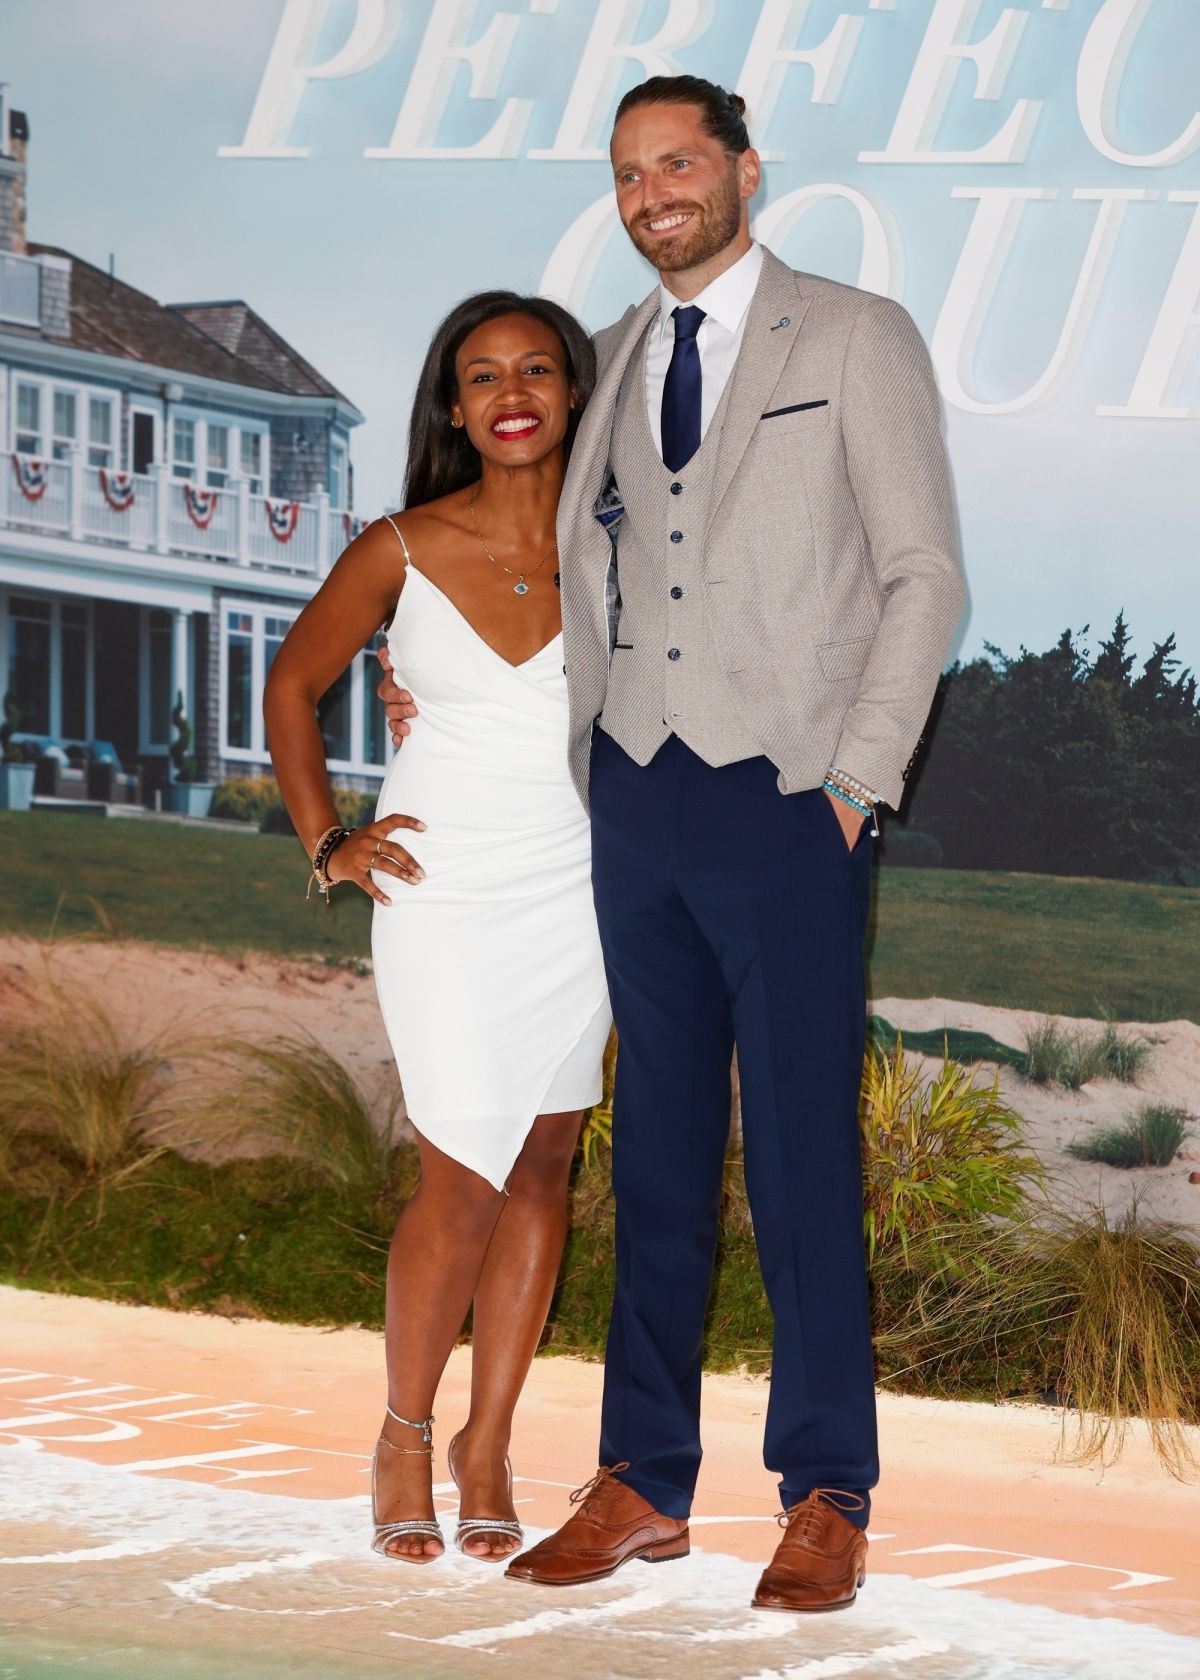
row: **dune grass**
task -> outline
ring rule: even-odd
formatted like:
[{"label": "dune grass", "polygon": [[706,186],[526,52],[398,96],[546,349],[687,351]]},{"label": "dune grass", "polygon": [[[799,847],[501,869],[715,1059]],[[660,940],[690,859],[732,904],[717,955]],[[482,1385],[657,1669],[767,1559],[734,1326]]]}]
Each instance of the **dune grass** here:
[{"label": "dune grass", "polygon": [[1124,1169],[1169,1166],[1176,1158],[1190,1133],[1187,1111],[1179,1108],[1153,1104],[1146,1105],[1120,1125],[1103,1128],[1087,1138],[1066,1144],[1067,1153],[1078,1160],[1101,1163]]},{"label": "dune grass", "polygon": [[1110,1020],[1097,1031],[1083,1028],[1068,1031],[1047,1017],[1027,1028],[1024,1066],[1019,1069],[1026,1078],[1035,1083],[1053,1083],[1074,1091],[1093,1081],[1106,1079],[1133,1084],[1151,1059],[1152,1047],[1143,1039],[1122,1031]]},{"label": "dune grass", "polygon": [[[1192,958],[1200,943],[1200,889],[1031,875],[890,867],[877,870],[869,953],[870,985],[874,996],[946,996],[1042,1013],[1155,1021],[1182,1017],[1200,1021],[1200,967]],[[303,899],[306,872],[300,848],[291,838],[186,825],[32,812],[0,814],[0,850],[6,861],[5,931],[46,938],[58,910],[58,930],[65,935],[104,927],[116,936],[190,948],[357,960],[369,954],[370,905],[364,894],[345,888],[334,893],[330,908]]]}]

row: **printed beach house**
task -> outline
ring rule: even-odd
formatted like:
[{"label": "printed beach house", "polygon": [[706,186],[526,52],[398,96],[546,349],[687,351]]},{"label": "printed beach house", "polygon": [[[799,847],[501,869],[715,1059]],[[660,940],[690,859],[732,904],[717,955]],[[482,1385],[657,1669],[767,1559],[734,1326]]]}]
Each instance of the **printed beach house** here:
[{"label": "printed beach house", "polygon": [[[28,242],[24,226],[28,123],[0,90],[0,695],[8,694],[12,739],[37,761],[36,790],[42,796],[185,805],[171,760],[172,716],[181,695],[198,783],[269,769],[260,708],[265,675],[288,627],[361,522],[354,519],[349,442],[361,412],[243,301],[162,304],[68,251]],[[327,755],[338,783],[367,790],[379,784],[388,754],[372,654],[364,652],[324,698],[320,710]]]}]

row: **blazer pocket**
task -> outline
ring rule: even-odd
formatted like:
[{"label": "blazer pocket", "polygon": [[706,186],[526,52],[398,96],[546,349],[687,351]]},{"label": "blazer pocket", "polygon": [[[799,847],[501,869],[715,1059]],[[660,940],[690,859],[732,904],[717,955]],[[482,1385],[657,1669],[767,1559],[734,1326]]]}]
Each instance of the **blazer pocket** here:
[{"label": "blazer pocket", "polygon": [[818,399],[810,401],[789,405],[766,411],[759,417],[764,420],[771,419],[786,415],[828,407],[828,399]]},{"label": "blazer pocket", "polygon": [[753,434],[754,439],[763,440],[786,435],[794,431],[824,430],[828,428],[830,411],[828,398],[807,402],[782,406],[763,412]]},{"label": "blazer pocket", "polygon": [[824,677],[832,681],[858,678],[865,667],[874,639],[873,635],[850,640],[826,642],[815,646]]}]

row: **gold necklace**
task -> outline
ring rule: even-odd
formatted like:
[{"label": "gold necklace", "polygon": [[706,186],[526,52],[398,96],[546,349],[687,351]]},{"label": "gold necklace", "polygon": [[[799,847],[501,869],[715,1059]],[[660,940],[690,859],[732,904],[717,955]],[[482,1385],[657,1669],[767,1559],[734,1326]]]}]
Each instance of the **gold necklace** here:
[{"label": "gold necklace", "polygon": [[513,592],[520,597],[529,593],[529,586],[526,581],[526,575],[535,576],[557,551],[557,544],[553,545],[540,562],[528,574],[524,571],[518,572],[498,560],[488,547],[480,531],[475,511],[474,498],[468,504],[475,536],[488,559],[496,566],[510,577],[518,577],[518,582],[514,585]]}]

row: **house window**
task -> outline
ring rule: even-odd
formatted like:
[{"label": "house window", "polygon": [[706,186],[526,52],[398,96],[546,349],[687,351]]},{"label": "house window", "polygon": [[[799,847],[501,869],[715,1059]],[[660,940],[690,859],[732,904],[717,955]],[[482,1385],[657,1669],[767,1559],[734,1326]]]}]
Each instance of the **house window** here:
[{"label": "house window", "polygon": [[[262,761],[269,755],[260,703],[267,676],[293,620],[291,616],[267,604],[226,602],[223,619],[222,686],[223,752],[230,756]],[[369,649],[353,661],[318,702],[317,714],[327,759],[338,768],[381,771],[388,758],[385,719],[374,692],[379,679],[378,665]]]},{"label": "house window", "polygon": [[113,467],[114,410],[112,400],[107,398],[90,397],[88,403],[88,463],[94,467]]},{"label": "house window", "polygon": [[366,764],[384,766],[388,760],[388,744],[385,712],[376,692],[380,677],[380,666],[372,649],[366,649],[361,656],[362,676],[361,680],[362,734],[363,739],[362,756]]},{"label": "house window", "polygon": [[9,686],[18,709],[17,727],[20,732],[45,735],[51,733],[51,606],[50,601],[14,596],[9,601]]},{"label": "house window", "polygon": [[172,691],[172,613],[163,609],[149,609],[147,616],[147,746],[152,747],[167,747],[172,733],[171,714],[174,697]]},{"label": "house window", "polygon": [[37,457],[42,454],[41,435],[41,386],[19,381],[16,387],[16,419],[14,437],[16,451]]},{"label": "house window", "polygon": [[327,760],[349,761],[352,757],[351,723],[352,715],[351,691],[352,684],[352,667],[348,667],[320,699],[316,708]]},{"label": "house window", "polygon": [[254,702],[254,682],[253,677],[255,616],[247,612],[228,610],[226,620],[226,745],[233,750],[249,751],[253,748],[254,723],[258,714]]},{"label": "house window", "polygon": [[261,433],[244,429],[241,433],[240,448],[240,470],[242,478],[247,480],[251,494],[260,495],[263,491],[263,438]]},{"label": "house window", "polygon": [[347,452],[344,445],[336,439],[331,442],[329,494],[331,505],[339,510],[349,508]]},{"label": "house window", "polygon": [[208,487],[222,488],[227,484],[229,472],[229,427],[209,422],[207,426],[207,466],[206,483]]},{"label": "house window", "polygon": [[171,424],[172,447],[172,471],[175,478],[194,479],[196,475],[196,423],[190,419],[175,418]]},{"label": "house window", "polygon": [[77,441],[77,398],[75,393],[69,390],[55,389],[53,396],[53,431],[51,443],[51,456],[57,460],[68,459]]}]

